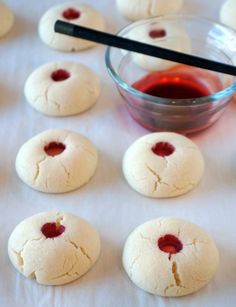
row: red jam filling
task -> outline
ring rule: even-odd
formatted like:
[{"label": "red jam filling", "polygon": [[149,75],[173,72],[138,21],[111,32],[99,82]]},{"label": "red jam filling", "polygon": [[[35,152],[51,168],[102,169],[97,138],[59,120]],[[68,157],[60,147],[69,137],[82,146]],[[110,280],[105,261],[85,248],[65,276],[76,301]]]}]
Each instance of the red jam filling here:
[{"label": "red jam filling", "polygon": [[60,236],[65,230],[65,226],[62,225],[58,225],[54,222],[50,223],[47,223],[42,226],[41,231],[46,238],[54,238]]},{"label": "red jam filling", "polygon": [[169,156],[174,153],[175,149],[175,147],[171,144],[167,142],[159,142],[155,144],[152,148],[152,152],[157,155],[162,157]]},{"label": "red jam filling", "polygon": [[52,156],[52,157],[60,154],[64,151],[66,147],[63,143],[55,142],[51,142],[45,146],[44,149],[45,153],[50,156]]},{"label": "red jam filling", "polygon": [[218,80],[213,80],[211,75],[205,75],[197,70],[191,72],[191,69],[188,67],[183,65],[170,69],[166,71],[156,71],[149,73],[139,80],[132,85],[135,89],[144,93],[152,96],[173,99],[190,99],[199,98],[204,96],[208,96],[215,92],[211,90],[211,87],[217,85],[219,90],[221,90],[220,85],[214,84],[214,82]]},{"label": "red jam filling", "polygon": [[69,20],[73,20],[77,19],[81,16],[81,12],[73,8],[69,8],[62,13],[64,14],[62,14],[65,19]]},{"label": "red jam filling", "polygon": [[163,29],[155,29],[157,30],[152,30],[149,32],[149,36],[153,39],[160,38],[162,38],[166,36],[166,31]]},{"label": "red jam filling", "polygon": [[69,78],[70,77],[70,73],[67,71],[63,69],[59,69],[55,71],[51,74],[51,76],[52,80],[56,82],[64,81],[65,80]]},{"label": "red jam filling", "polygon": [[159,238],[157,242],[157,244],[160,250],[171,255],[172,254],[176,254],[180,252],[183,248],[183,244],[182,243],[176,236],[169,234]]}]

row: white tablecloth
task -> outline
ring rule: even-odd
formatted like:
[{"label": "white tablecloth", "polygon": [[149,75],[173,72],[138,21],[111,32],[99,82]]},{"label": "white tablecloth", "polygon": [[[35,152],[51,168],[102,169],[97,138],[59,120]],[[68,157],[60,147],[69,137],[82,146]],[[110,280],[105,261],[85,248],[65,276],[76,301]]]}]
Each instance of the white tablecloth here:
[{"label": "white tablecloth", "polygon": [[[206,163],[206,171],[201,184],[193,191],[179,198],[162,200],[144,198],[132,190],[122,177],[121,164],[123,153],[134,140],[148,132],[130,118],[116,89],[106,70],[103,58],[105,48],[101,46],[84,52],[73,54],[61,53],[50,49],[41,42],[37,34],[38,20],[45,10],[61,1],[53,0],[30,1],[26,0],[7,0],[16,15],[16,22],[13,30],[8,36],[0,40],[0,139],[1,150],[0,155],[0,201],[1,205],[0,224],[0,306],[32,306],[50,306],[62,307],[66,306],[101,307],[152,306],[207,307],[236,306],[236,231],[235,227],[236,205],[236,106],[233,102],[219,121],[209,129],[191,138],[202,148]],[[126,237],[136,226],[152,218],[170,215],[188,219],[204,227],[215,240],[219,249],[221,258],[219,271],[213,281],[206,287],[196,294],[182,298],[169,299],[152,296],[135,287],[129,280],[122,268],[121,259],[122,248]],[[16,271],[9,262],[7,254],[7,240],[14,226],[25,218],[39,212],[52,209],[72,212],[85,218],[92,222],[101,234],[102,246],[101,256],[95,267],[87,274],[73,283],[59,287],[45,287],[25,278]],[[99,151],[99,165],[95,176],[88,185],[74,192],[61,195],[48,195],[31,190],[18,179],[14,167],[14,163],[17,151],[24,142],[36,134],[44,130],[59,127],[78,131],[90,138],[96,145]],[[68,59],[85,63],[97,72],[102,81],[102,94],[95,107],[81,115],[64,118],[45,117],[28,106],[23,95],[24,82],[30,72],[41,64],[58,59]],[[116,11],[114,0],[84,0],[103,12],[110,32],[115,32],[127,23]],[[186,0],[184,12],[217,18],[221,0]]]}]

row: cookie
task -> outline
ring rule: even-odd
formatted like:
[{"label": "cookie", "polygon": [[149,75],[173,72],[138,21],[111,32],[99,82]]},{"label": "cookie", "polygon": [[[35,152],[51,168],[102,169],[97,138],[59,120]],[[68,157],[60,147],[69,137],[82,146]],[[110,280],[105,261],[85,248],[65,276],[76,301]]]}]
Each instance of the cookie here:
[{"label": "cookie", "polygon": [[100,239],[98,234],[94,227],[84,219],[69,213],[47,212],[43,212],[27,218],[17,225],[10,236],[8,243],[8,252],[10,260],[15,268],[26,277],[34,279],[40,284],[49,285],[62,285],[71,282],[80,277],[93,267],[99,256],[100,252]]},{"label": "cookie", "polygon": [[77,51],[87,49],[95,46],[96,43],[78,38],[70,37],[66,35],[58,33],[55,33],[54,28],[55,22],[58,20],[69,22],[73,24],[82,26],[90,28],[97,30],[104,31],[105,27],[105,23],[104,19],[100,13],[95,9],[89,5],[83,4],[77,1],[73,1],[55,6],[51,8],[44,14],[40,20],[39,25],[39,35],[42,41],[51,48],[63,51]]},{"label": "cookie", "polygon": [[182,7],[183,3],[183,0],[173,0],[175,1],[169,0],[138,0],[140,1],[134,0],[116,0],[117,7],[121,14],[131,20],[136,20],[143,19],[160,15],[175,13],[179,11]]},{"label": "cookie", "polygon": [[158,198],[174,197],[185,193],[193,189],[199,182],[203,174],[204,168],[204,162],[203,157],[198,147],[189,139],[182,135],[176,133],[160,132],[158,133],[152,133],[144,136],[135,141],[128,149],[124,155],[123,160],[123,170],[124,176],[131,187],[141,194],[149,197]]},{"label": "cookie", "polygon": [[0,38],[7,34],[11,29],[13,27],[14,21],[14,16],[10,9],[9,9],[7,5],[5,5],[1,0],[0,5]]},{"label": "cookie", "polygon": [[228,0],[224,2],[225,3],[221,6],[220,13],[220,18],[221,22],[230,27],[236,30],[236,5],[235,0]]},{"label": "cookie", "polygon": [[171,217],[162,217],[145,223],[136,228],[128,237],[123,250],[123,265],[126,272],[134,284],[144,290],[155,295],[171,297],[178,296],[182,296],[193,293],[197,291],[209,283],[216,272],[219,262],[219,256],[218,251],[214,242],[205,231],[198,226],[188,221]]},{"label": "cookie", "polygon": [[31,73],[26,82],[24,91],[27,100],[31,106],[41,113],[52,116],[65,116],[72,115],[83,112],[95,104],[100,94],[100,83],[98,78],[94,72],[84,65],[76,63],[64,61],[59,61],[46,64],[41,66]]},{"label": "cookie", "polygon": [[[132,29],[127,33],[127,37],[130,39],[151,45],[157,46],[180,52],[191,53],[191,41],[187,33],[181,25],[179,21],[167,22],[156,22],[153,19],[153,23],[146,23],[138,25]],[[178,63],[157,58],[141,54],[136,53],[132,53],[132,59],[136,65],[144,69],[155,71],[156,70],[163,70],[168,69],[178,64]]]},{"label": "cookie", "polygon": [[22,145],[17,155],[15,164],[17,173],[20,179],[26,184],[32,188],[39,191],[49,193],[65,193],[76,189],[84,185],[91,179],[95,172],[98,158],[96,149],[92,142],[78,133],[67,130],[59,129],[55,129],[45,131],[37,135]]}]

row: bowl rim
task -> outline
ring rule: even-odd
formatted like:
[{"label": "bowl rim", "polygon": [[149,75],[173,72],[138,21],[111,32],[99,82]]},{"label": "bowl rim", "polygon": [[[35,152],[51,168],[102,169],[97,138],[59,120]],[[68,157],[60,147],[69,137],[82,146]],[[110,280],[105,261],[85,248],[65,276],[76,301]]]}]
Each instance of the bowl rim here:
[{"label": "bowl rim", "polygon": [[[194,107],[204,105],[208,103],[217,103],[221,99],[226,98],[236,93],[236,76],[231,76],[235,79],[232,84],[222,90],[207,96],[203,96],[198,98],[182,99],[175,99],[159,97],[154,96],[141,92],[130,86],[123,80],[115,70],[111,62],[110,54],[112,49],[116,49],[118,48],[108,46],[105,53],[105,61],[106,67],[110,75],[115,82],[123,89],[127,92],[141,99],[145,100],[150,103],[157,105],[174,106]],[[121,28],[115,35],[120,35],[123,31],[135,25],[143,24],[143,23],[158,19],[158,20],[179,19],[193,19],[210,23],[215,24],[225,29],[230,32],[234,35],[236,40],[236,31],[228,26],[216,20],[206,17],[188,14],[167,14],[163,15],[160,15],[132,22]]]}]

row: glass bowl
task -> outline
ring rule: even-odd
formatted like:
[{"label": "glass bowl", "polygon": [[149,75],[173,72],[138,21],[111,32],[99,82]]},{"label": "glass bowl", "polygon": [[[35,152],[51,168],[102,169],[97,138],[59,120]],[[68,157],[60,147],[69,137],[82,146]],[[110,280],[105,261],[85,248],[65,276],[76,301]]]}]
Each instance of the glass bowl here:
[{"label": "glass bowl", "polygon": [[[161,95],[153,95],[151,91],[141,91],[140,89],[145,80],[150,79],[150,72],[136,64],[134,57],[135,53],[130,52],[111,47],[107,47],[105,58],[106,65],[109,72],[115,82],[120,93],[126,103],[126,106],[130,114],[139,124],[152,131],[173,131],[186,134],[199,131],[208,127],[214,123],[221,116],[236,90],[235,77],[219,73],[212,72],[198,68],[191,67],[176,63],[174,67],[158,72],[158,78],[162,73],[164,79],[169,77],[178,82],[192,82],[196,85],[204,88],[207,94],[201,95],[194,98],[175,96],[178,98]],[[181,15],[167,15],[143,20],[130,24],[118,33],[119,36],[127,37],[132,30],[141,27],[148,27],[160,29],[174,27],[182,27],[186,32],[190,40],[191,54],[232,65],[236,50],[236,32],[227,27],[202,17]],[[162,39],[166,40],[174,38],[168,35]],[[187,89],[183,89],[183,93]]]}]

